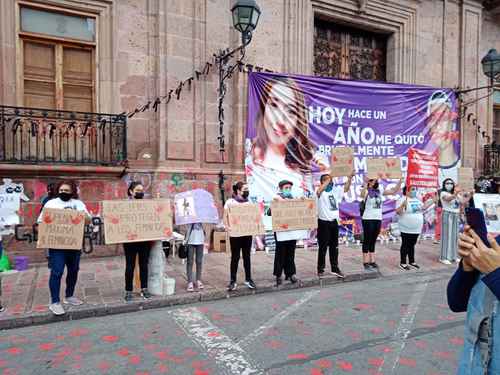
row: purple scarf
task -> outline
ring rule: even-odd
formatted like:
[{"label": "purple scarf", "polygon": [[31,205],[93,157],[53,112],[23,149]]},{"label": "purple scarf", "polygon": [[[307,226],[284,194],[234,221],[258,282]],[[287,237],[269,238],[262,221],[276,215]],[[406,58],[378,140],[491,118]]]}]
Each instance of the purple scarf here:
[{"label": "purple scarf", "polygon": [[243,198],[236,194],[233,194],[232,198],[238,202],[240,203],[244,203],[248,202],[248,199]]}]

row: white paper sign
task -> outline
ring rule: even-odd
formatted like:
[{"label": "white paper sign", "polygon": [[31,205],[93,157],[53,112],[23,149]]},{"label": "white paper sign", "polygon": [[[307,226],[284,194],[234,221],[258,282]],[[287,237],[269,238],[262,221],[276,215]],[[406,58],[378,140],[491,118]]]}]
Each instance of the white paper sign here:
[{"label": "white paper sign", "polygon": [[488,233],[496,235],[500,234],[500,194],[474,194],[474,203],[476,208],[481,209],[485,217],[486,224]]}]

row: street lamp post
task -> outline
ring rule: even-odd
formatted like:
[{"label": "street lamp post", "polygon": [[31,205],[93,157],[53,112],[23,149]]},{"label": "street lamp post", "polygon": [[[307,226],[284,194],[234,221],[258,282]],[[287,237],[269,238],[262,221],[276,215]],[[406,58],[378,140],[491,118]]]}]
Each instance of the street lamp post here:
[{"label": "street lamp post", "polygon": [[[214,57],[218,67],[219,76],[218,101],[218,110],[219,132],[218,138],[220,155],[223,163],[225,158],[224,114],[224,100],[227,88],[225,81],[232,76],[239,63],[243,60],[245,53],[245,48],[251,41],[252,37],[252,33],[256,28],[260,17],[261,11],[255,0],[236,0],[232,8],[231,7],[233,27],[241,33],[241,45],[234,49],[227,48],[218,52]],[[219,175],[219,186],[223,204],[225,200],[223,183],[225,178],[222,169]],[[230,61],[239,51],[241,56],[235,64],[231,65]]]}]

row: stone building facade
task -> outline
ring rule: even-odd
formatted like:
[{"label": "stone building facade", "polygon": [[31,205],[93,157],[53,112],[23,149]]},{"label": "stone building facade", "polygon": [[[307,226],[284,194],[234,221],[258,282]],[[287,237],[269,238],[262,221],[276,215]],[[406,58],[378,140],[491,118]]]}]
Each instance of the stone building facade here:
[{"label": "stone building facade", "polygon": [[[0,105],[21,107],[40,106],[87,112],[119,114],[142,106],[157,97],[167,96],[178,84],[204,69],[219,49],[238,46],[241,37],[233,28],[230,14],[231,0],[5,0],[0,2]],[[245,63],[279,72],[306,74],[325,74],[342,78],[373,79],[443,87],[475,88],[489,84],[481,69],[480,60],[490,48],[500,49],[500,2],[473,0],[257,0],[262,12],[258,27],[246,52]],[[126,140],[127,164],[102,165],[98,163],[54,163],[30,159],[20,163],[0,162],[0,175],[22,183],[30,201],[22,205],[24,220],[28,225],[37,216],[47,182],[62,177],[77,178],[80,182],[81,197],[97,215],[100,200],[125,198],[127,183],[132,180],[142,180],[150,196],[170,197],[177,192],[198,187],[205,188],[216,196],[220,205],[219,174],[222,169],[226,177],[223,187],[228,195],[232,180],[244,178],[243,144],[246,115],[247,73],[237,72],[229,83],[226,99],[224,132],[227,146],[224,161],[219,153],[217,96],[218,78],[216,66],[212,66],[208,74],[184,86],[179,99],[175,93],[169,103],[159,105],[157,111],[145,110],[128,119]],[[482,169],[482,147],[488,139],[480,134],[494,135],[494,99],[489,97],[469,105],[468,112],[474,115],[462,118],[462,155],[465,166]],[[473,101],[487,93],[484,89],[464,96],[464,101]],[[106,254],[118,250],[108,249],[99,253]]]}]

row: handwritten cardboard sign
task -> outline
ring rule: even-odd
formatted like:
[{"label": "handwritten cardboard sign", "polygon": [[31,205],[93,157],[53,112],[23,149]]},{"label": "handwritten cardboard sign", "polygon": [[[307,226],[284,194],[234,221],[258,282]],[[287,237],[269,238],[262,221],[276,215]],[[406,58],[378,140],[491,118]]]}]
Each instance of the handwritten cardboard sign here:
[{"label": "handwritten cardboard sign", "polygon": [[265,234],[265,229],[262,220],[262,216],[258,204],[238,204],[229,206],[228,211],[230,230],[229,232],[230,236],[235,237]]},{"label": "handwritten cardboard sign", "polygon": [[42,220],[38,227],[38,237],[37,248],[44,248],[70,250],[81,250],[83,242],[85,219],[85,214],[79,211],[67,209],[56,209],[44,208],[42,216]]},{"label": "handwritten cardboard sign", "polygon": [[172,223],[172,213],[170,201],[165,199],[153,200],[123,200],[103,201],[104,232],[105,236],[105,244],[111,244],[160,240],[170,238],[173,232]]},{"label": "handwritten cardboard sign", "polygon": [[398,179],[402,177],[401,166],[399,158],[367,158],[367,177],[370,179]]},{"label": "handwritten cardboard sign", "polygon": [[282,231],[312,229],[317,228],[317,214],[316,201],[311,199],[304,200],[294,199],[285,199],[287,200],[272,201],[271,206],[271,210],[273,230],[277,232]]},{"label": "handwritten cardboard sign", "polygon": [[467,191],[474,191],[474,173],[472,168],[467,168],[463,167],[458,169],[458,185],[462,190]]},{"label": "handwritten cardboard sign", "polygon": [[350,175],[354,169],[354,153],[352,147],[337,147],[332,149],[331,154],[331,166],[330,173],[332,177],[341,177]]}]

